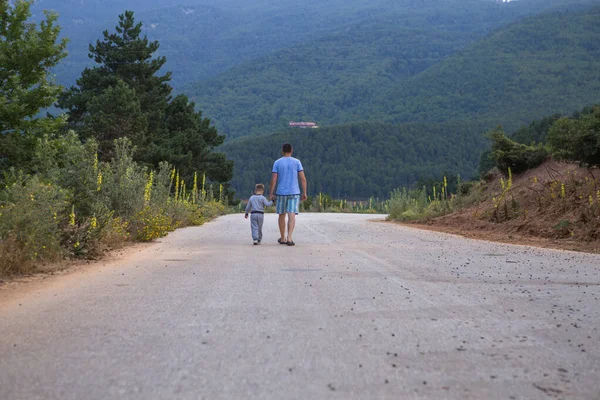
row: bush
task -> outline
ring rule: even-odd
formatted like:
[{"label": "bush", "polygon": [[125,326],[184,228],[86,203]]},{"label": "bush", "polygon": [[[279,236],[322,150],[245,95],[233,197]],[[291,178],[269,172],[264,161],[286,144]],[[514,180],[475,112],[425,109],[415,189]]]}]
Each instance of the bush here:
[{"label": "bush", "polygon": [[0,194],[0,274],[8,275],[25,273],[30,272],[34,263],[43,263],[59,259],[64,253],[61,245],[62,229],[66,224],[66,210],[68,206],[68,195],[63,189],[51,184],[44,184],[36,177],[29,177],[14,173],[6,177],[6,188]]},{"label": "bush", "polygon": [[600,106],[596,106],[592,112],[573,118],[563,118],[557,121],[551,128],[548,137],[548,142],[557,158],[573,161],[578,161],[591,166],[600,165]]},{"label": "bush", "polygon": [[520,173],[540,165],[549,157],[549,153],[543,145],[529,146],[515,142],[507,137],[504,133],[501,128],[498,128],[488,134],[488,136],[492,141],[491,157],[494,161],[497,167],[505,174],[510,167],[513,173]]}]

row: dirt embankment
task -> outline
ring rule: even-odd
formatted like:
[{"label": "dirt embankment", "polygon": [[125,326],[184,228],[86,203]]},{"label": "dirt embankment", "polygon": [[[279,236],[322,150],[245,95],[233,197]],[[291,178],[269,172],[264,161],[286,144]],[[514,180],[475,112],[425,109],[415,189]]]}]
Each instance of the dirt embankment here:
[{"label": "dirt embankment", "polygon": [[550,160],[539,167],[513,177],[510,188],[507,176],[493,175],[478,188],[480,195],[476,204],[461,209],[450,214],[423,222],[409,224],[412,226],[462,235],[470,238],[587,252],[600,253],[600,170],[583,168],[575,164],[562,163]]}]

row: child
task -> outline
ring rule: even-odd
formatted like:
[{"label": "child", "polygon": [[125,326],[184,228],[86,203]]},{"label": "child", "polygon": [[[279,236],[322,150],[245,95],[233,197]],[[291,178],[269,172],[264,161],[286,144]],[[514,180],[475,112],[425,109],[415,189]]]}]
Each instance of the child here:
[{"label": "child", "polygon": [[264,184],[257,184],[255,187],[255,194],[249,200],[245,210],[245,217],[247,220],[250,212],[251,216],[251,227],[253,242],[255,246],[261,244],[262,236],[262,230],[264,219],[264,208],[273,205],[273,201],[268,201],[264,196]]}]

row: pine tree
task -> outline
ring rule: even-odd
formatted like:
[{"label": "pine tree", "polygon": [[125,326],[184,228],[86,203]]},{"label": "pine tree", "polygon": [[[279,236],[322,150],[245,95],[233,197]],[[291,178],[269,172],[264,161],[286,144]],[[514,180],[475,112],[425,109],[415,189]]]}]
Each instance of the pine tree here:
[{"label": "pine tree", "polygon": [[[171,73],[157,75],[166,62],[166,58],[153,56],[160,47],[157,41],[150,42],[146,36],[142,36],[142,23],[135,23],[133,11],[127,11],[119,17],[119,24],[115,27],[116,33],[103,32],[103,39],[90,46],[89,56],[99,65],[92,68],[86,68],[77,82],[77,86],[72,87],[59,98],[58,106],[68,110],[70,128],[82,128],[90,119],[90,115],[95,111],[90,106],[99,104],[94,99],[98,96],[105,95],[107,90],[116,86],[121,81],[136,94],[141,112],[147,120],[148,131],[145,142],[139,142],[132,137],[141,155],[147,154],[147,146],[164,133],[164,112],[171,98],[172,88],[169,84]],[[92,129],[85,128],[87,134],[93,134],[100,143],[104,140],[114,140],[113,135],[105,136],[105,131],[94,134]],[[127,121],[128,127],[137,125],[136,121]],[[111,154],[104,154],[105,159],[110,158]],[[125,136],[130,132],[124,131],[121,136]],[[137,114],[131,117],[137,119]],[[114,92],[108,96],[115,96]]]}]

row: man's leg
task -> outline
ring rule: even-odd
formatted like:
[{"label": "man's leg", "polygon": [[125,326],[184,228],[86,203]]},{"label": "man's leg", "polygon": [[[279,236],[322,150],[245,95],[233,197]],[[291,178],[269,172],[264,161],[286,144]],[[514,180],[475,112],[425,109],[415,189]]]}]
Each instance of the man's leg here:
[{"label": "man's leg", "polygon": [[279,224],[279,228],[280,232],[281,240],[283,242],[287,241],[286,236],[285,238],[286,222],[286,215],[284,214],[279,214],[279,221],[278,219]]},{"label": "man's leg", "polygon": [[292,212],[287,214],[288,216],[288,234],[287,241],[289,242],[293,242],[292,236],[295,226],[296,214]]}]

